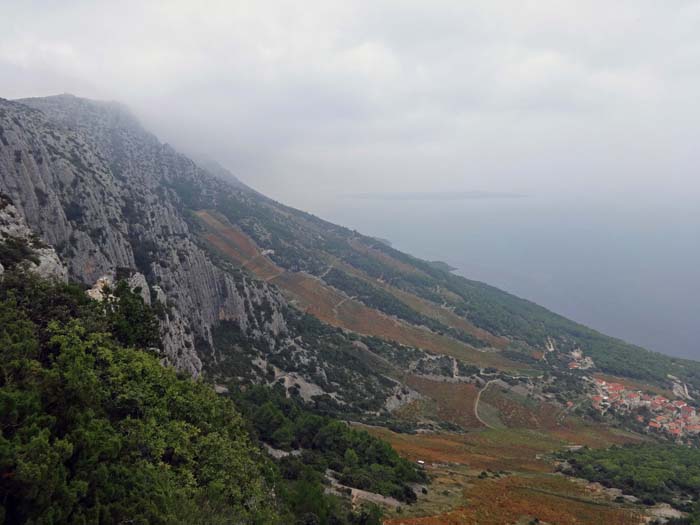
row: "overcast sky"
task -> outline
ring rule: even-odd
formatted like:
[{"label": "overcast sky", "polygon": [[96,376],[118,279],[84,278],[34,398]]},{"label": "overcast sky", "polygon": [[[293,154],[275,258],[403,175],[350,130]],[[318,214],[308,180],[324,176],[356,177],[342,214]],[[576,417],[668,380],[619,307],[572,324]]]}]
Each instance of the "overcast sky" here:
[{"label": "overcast sky", "polygon": [[650,199],[696,199],[700,191],[696,167],[700,156],[700,2],[672,0],[405,1],[164,1],[122,0],[118,2],[4,0],[0,20],[0,97],[11,98],[62,93],[121,100],[164,140],[184,150],[214,157],[252,186],[301,208],[319,195],[378,191],[497,192],[546,195],[634,195]]}]

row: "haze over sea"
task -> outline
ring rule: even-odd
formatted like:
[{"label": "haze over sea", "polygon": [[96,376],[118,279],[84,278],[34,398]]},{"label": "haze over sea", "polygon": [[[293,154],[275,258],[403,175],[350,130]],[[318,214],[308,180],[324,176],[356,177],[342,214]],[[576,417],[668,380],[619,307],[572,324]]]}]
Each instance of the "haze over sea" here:
[{"label": "haze over sea", "polygon": [[608,334],[670,355],[700,359],[700,323],[698,319],[700,296],[700,209],[692,200],[669,207],[625,198],[593,202],[574,198],[554,199],[535,196],[476,192],[445,192],[435,194],[397,193],[346,195],[305,203],[304,208],[326,219],[355,229],[366,234],[390,240],[395,248],[429,260],[442,260],[457,268],[456,272],[466,277],[485,282],[540,304],[556,312]]}]

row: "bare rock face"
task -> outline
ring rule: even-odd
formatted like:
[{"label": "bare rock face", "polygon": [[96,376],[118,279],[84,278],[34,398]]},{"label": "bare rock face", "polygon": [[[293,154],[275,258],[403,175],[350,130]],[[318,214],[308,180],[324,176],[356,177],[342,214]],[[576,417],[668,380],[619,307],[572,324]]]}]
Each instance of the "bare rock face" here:
[{"label": "bare rock face", "polygon": [[[0,195],[0,242],[13,242],[25,246],[32,253],[28,265],[29,270],[45,278],[56,279],[64,282],[67,281],[67,270],[58,256],[54,248],[42,242],[30,229],[16,208],[9,199]],[[0,263],[0,276],[4,273],[4,269]]]},{"label": "bare rock face", "polygon": [[[70,278],[91,286],[100,278],[127,271],[131,288],[137,290],[148,304],[154,299],[169,304],[163,325],[166,361],[195,375],[200,374],[202,363],[195,350],[195,340],[212,345],[211,327],[221,321],[234,321],[244,334],[267,340],[273,345],[288,330],[282,311],[287,304],[277,291],[244,275],[233,273],[216,265],[205,250],[199,246],[186,217],[185,206],[175,189],[185,187],[210,189],[220,183],[192,161],[147,133],[123,107],[117,104],[89,101],[66,95],[13,102],[0,99],[0,190],[9,196],[16,205],[16,212],[45,243],[53,245],[67,265]],[[59,264],[49,251],[39,251],[41,272],[59,271]],[[264,320],[255,311],[263,308],[273,314]]]},{"label": "bare rock face", "polygon": [[39,275],[45,278],[55,278],[65,282],[67,279],[67,270],[55,251],[52,247],[41,247],[36,249],[36,252],[39,259],[39,263],[35,271]]},{"label": "bare rock face", "polygon": [[112,275],[106,275],[99,278],[91,288],[86,291],[86,294],[92,299],[100,302],[104,300],[109,297],[108,290],[112,287],[114,283],[114,279]]},{"label": "bare rock face", "polygon": [[[317,321],[317,326],[287,302],[278,289],[216,255],[200,235],[201,224],[191,215],[194,210],[211,209],[223,201],[230,211],[240,206],[243,212],[264,217],[269,200],[239,182],[220,179],[146,132],[122,105],[63,96],[13,101],[0,99],[0,191],[13,200],[17,213],[46,245],[53,245],[66,266],[69,279],[83,283],[98,301],[105,285],[124,279],[147,303],[160,305],[164,363],[198,377],[206,364],[208,376],[220,383],[240,379],[252,382],[277,382],[309,398],[319,396],[336,405],[357,405],[366,408],[370,396],[375,410],[381,408],[383,397],[392,396],[396,383],[370,364],[368,354],[359,360],[345,336]],[[51,258],[47,251],[38,266],[49,269]],[[255,366],[255,359],[270,365]]]},{"label": "bare rock face", "polygon": [[146,279],[144,275],[139,272],[135,272],[126,280],[131,290],[140,295],[145,304],[151,305],[151,298],[150,289]]}]

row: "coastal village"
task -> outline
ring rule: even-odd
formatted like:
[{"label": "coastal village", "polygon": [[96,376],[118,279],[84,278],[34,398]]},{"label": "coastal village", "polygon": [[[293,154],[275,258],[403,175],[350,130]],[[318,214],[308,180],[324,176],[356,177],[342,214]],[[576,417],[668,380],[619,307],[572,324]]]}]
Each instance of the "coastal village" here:
[{"label": "coastal village", "polygon": [[658,394],[654,395],[631,389],[620,383],[606,381],[596,377],[593,381],[597,393],[591,396],[592,406],[601,413],[612,411],[619,414],[636,414],[635,418],[638,423],[645,425],[650,432],[661,432],[678,439],[689,436],[696,436],[700,434],[700,415],[696,409],[685,401],[680,399],[670,400],[666,397]]},{"label": "coastal village", "polygon": [[[669,375],[669,380],[673,381],[673,393],[676,399],[670,399],[664,395],[648,393],[631,388],[619,382],[607,381],[601,378],[584,375],[583,378],[594,386],[589,396],[593,408],[602,414],[611,413],[619,416],[630,415],[650,433],[659,433],[679,441],[689,438],[700,437],[700,410],[687,402],[692,400],[687,388],[675,377]],[[589,371],[595,368],[595,364],[591,358],[584,355],[580,348],[564,354],[563,364],[571,371]],[[554,353],[556,349],[553,341],[548,341],[547,352]]]}]

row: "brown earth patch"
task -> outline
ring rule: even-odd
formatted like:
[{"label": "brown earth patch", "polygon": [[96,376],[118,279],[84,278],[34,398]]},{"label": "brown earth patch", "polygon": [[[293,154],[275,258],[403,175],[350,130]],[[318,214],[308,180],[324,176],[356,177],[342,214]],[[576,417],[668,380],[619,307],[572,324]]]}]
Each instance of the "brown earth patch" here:
[{"label": "brown earth patch", "polygon": [[639,442],[646,439],[639,435],[612,428],[601,424],[590,424],[579,418],[566,413],[562,408],[550,403],[525,398],[519,395],[508,392],[502,392],[498,387],[492,387],[482,394],[481,401],[493,406],[498,412],[500,420],[510,428],[528,429],[544,431],[550,435],[573,444],[584,445],[594,448],[607,447],[612,445]]},{"label": "brown earth patch", "polygon": [[503,357],[497,352],[482,352],[451,338],[434,333],[426,329],[414,326],[386,315],[379,311],[347,297],[314,277],[298,273],[285,273],[273,279],[273,282],[282,288],[299,306],[323,321],[361,334],[375,336],[394,341],[404,345],[420,348],[436,354],[449,355],[470,363],[474,363],[484,367],[491,366],[504,370],[518,370],[524,368],[522,364],[513,362]]},{"label": "brown earth patch", "polygon": [[573,444],[578,444],[587,446],[591,448],[605,448],[615,445],[619,445],[636,443],[640,443],[649,440],[646,437],[621,430],[612,428],[602,425],[587,424],[580,420],[569,418],[564,425],[549,430],[551,435]]},{"label": "brown earth patch", "polygon": [[390,443],[402,456],[414,461],[422,460],[427,463],[464,465],[477,472],[488,469],[495,471],[524,471],[538,473],[552,472],[553,466],[543,459],[538,458],[538,455],[563,448],[565,442],[538,432],[510,430],[481,430],[461,434],[445,432],[441,433],[420,433],[412,434],[396,433],[384,428],[358,425],[374,435]]},{"label": "brown earth patch", "polygon": [[558,416],[562,409],[551,404],[526,398],[509,392],[504,393],[498,387],[492,386],[481,395],[481,401],[489,404],[497,409],[501,420],[507,426],[513,428],[542,429],[551,429],[558,427]]},{"label": "brown earth patch", "polygon": [[245,234],[235,226],[230,224],[227,220],[219,216],[216,212],[212,212],[204,210],[200,210],[195,213],[206,227],[212,232],[226,241],[230,246],[235,247],[237,256],[245,260],[252,258],[260,254],[260,250],[254,242]]},{"label": "brown earth patch", "polygon": [[416,376],[410,376],[405,379],[406,384],[420,393],[429,397],[436,402],[437,407],[436,414],[439,420],[451,422],[465,429],[476,428],[483,428],[483,426],[474,415],[474,403],[479,389],[474,384],[460,383],[454,383],[435,381]]},{"label": "brown earth patch", "polygon": [[342,326],[334,314],[335,306],[347,298],[342,293],[325,285],[315,278],[304,274],[287,272],[275,278],[272,282],[281,288],[286,295],[305,311],[315,316],[326,323],[336,326]]},{"label": "brown earth patch", "polygon": [[415,267],[394,258],[380,250],[367,245],[357,239],[351,239],[347,242],[354,250],[368,257],[376,260],[383,264],[392,268],[402,273],[410,275],[426,275],[425,273]]},{"label": "brown earth patch", "polygon": [[620,507],[591,493],[584,488],[561,476],[539,476],[533,477],[509,476],[498,479],[480,480],[464,492],[469,504],[465,507],[437,516],[410,518],[398,517],[384,521],[389,525],[463,525],[468,524],[491,525],[500,525],[512,523],[526,523],[536,518],[543,523],[563,525],[639,525],[643,516],[635,510]]},{"label": "brown earth patch", "polygon": [[195,212],[207,230],[202,237],[219,252],[250,271],[260,279],[268,280],[278,275],[284,271],[266,257],[252,239],[239,229],[214,213],[203,210]]},{"label": "brown earth patch", "polygon": [[505,338],[497,336],[477,327],[465,319],[459,316],[450,310],[435,304],[427,300],[391,286],[387,285],[385,289],[397,298],[415,310],[424,315],[455,329],[460,330],[475,337],[496,348],[504,349],[510,342]]},{"label": "brown earth patch", "polygon": [[459,316],[450,310],[425,299],[395,287],[387,283],[374,279],[361,270],[340,260],[335,260],[333,264],[336,268],[364,281],[371,286],[379,288],[389,293],[409,307],[425,316],[436,320],[448,326],[462,331],[475,337],[496,348],[505,348],[509,342],[506,338],[496,336],[487,331],[477,327],[467,320]]}]

